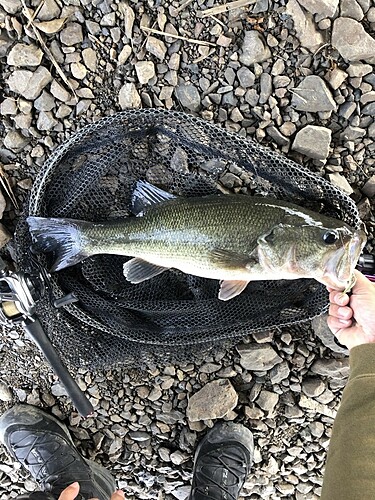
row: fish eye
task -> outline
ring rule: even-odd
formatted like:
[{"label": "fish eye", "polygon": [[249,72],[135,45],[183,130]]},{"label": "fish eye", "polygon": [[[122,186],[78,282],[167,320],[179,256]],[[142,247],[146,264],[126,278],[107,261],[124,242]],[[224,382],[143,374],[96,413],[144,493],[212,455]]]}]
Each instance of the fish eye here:
[{"label": "fish eye", "polygon": [[339,238],[337,232],[333,231],[325,231],[327,232],[323,233],[322,238],[325,244],[330,245],[334,244]]}]

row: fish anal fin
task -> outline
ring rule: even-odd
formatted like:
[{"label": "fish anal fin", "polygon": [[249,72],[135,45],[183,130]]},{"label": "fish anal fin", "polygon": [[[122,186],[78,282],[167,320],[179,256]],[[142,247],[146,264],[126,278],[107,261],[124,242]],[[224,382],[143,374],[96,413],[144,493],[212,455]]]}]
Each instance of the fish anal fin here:
[{"label": "fish anal fin", "polygon": [[125,263],[123,267],[123,271],[124,275],[128,281],[134,284],[140,283],[156,276],[167,270],[168,268],[156,265],[146,261],[140,258],[133,258]]},{"label": "fish anal fin", "polygon": [[176,196],[161,189],[151,184],[146,181],[139,180],[137,183],[132,195],[132,206],[131,210],[135,215],[139,216],[143,215],[144,211],[152,206],[162,202],[176,198]]},{"label": "fish anal fin", "polygon": [[245,289],[249,282],[250,281],[232,280],[222,280],[218,297],[221,300],[226,301],[231,299],[238,295]]}]

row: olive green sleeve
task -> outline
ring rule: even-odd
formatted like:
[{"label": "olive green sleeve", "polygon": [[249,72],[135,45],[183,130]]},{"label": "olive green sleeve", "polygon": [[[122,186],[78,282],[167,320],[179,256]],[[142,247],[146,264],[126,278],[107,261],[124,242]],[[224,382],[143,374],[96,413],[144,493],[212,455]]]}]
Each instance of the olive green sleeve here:
[{"label": "olive green sleeve", "polygon": [[322,491],[321,500],[375,500],[375,344],[365,344],[353,348],[350,352],[350,377],[344,390],[342,400],[333,426],[333,430],[330,442]]}]

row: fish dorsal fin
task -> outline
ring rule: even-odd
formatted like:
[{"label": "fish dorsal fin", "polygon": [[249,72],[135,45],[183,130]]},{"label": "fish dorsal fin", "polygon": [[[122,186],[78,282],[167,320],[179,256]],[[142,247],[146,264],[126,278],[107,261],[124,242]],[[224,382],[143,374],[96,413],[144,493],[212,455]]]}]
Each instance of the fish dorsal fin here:
[{"label": "fish dorsal fin", "polygon": [[249,282],[248,281],[232,280],[223,280],[221,283],[218,298],[221,300],[225,301],[229,300],[238,295],[245,289]]},{"label": "fish dorsal fin", "polygon": [[169,193],[151,184],[146,181],[139,180],[136,185],[135,189],[132,196],[132,211],[135,215],[140,216],[151,206],[155,205],[162,202],[176,198],[176,196]]},{"label": "fish dorsal fin", "polygon": [[168,269],[164,267],[155,265],[144,260],[140,258],[133,258],[124,264],[123,271],[124,275],[128,281],[135,284],[140,283],[156,276]]}]

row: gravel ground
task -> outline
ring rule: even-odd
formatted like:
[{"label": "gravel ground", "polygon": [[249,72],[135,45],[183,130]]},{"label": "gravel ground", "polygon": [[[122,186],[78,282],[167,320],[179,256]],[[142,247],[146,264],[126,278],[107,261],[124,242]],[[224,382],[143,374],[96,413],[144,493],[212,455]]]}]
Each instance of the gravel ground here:
[{"label": "gravel ground", "polygon": [[[373,202],[375,191],[374,150],[375,116],[375,8],[370,0],[252,0],[242,8],[211,10],[221,5],[210,0],[177,1],[63,0],[0,0],[1,124],[0,163],[22,208],[39,168],[55,147],[84,125],[123,109],[155,107],[183,110],[280,151],[342,188],[356,200],[370,236],[366,251],[373,252]],[[151,367],[147,370],[114,370],[101,373],[78,370],[76,377],[96,409],[95,417],[83,421],[73,410],[63,389],[21,329],[5,329],[0,335],[0,411],[22,401],[48,409],[67,422],[82,453],[111,468],[128,499],[186,499],[189,491],[193,450],[206,429],[219,418],[243,422],[253,430],[256,444],[254,466],[243,491],[243,498],[284,499],[319,499],[329,436],[348,373],[347,353],[333,344],[322,318],[297,329],[277,330],[256,335],[250,343],[211,355],[198,364]],[[37,487],[4,450],[0,449],[0,500],[11,498]],[[19,214],[3,189],[0,199],[0,244],[7,244]],[[228,188],[236,185],[236,176],[228,174]]]}]

